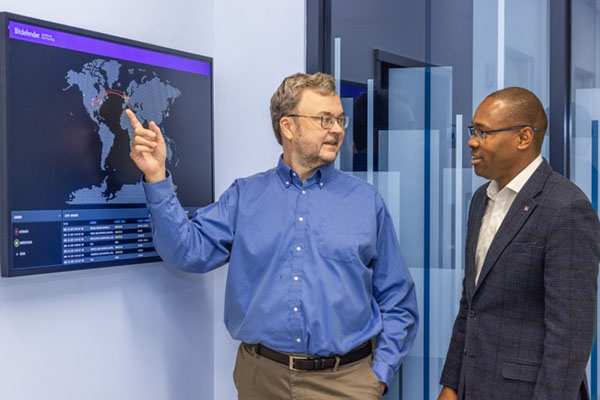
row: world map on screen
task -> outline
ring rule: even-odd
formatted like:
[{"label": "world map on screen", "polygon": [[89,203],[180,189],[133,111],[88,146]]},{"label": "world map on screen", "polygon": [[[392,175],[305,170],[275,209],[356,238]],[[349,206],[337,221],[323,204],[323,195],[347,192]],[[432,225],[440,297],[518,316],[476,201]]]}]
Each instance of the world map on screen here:
[{"label": "world map on screen", "polygon": [[79,71],[72,69],[66,72],[65,78],[67,85],[63,90],[79,90],[82,102],[88,115],[97,127],[97,134],[101,143],[100,168],[104,176],[101,184],[81,188],[72,192],[67,200],[67,204],[145,203],[145,197],[139,181],[141,174],[133,168],[129,155],[134,132],[124,111],[127,107],[135,113],[139,121],[146,126],[149,121],[153,121],[161,128],[167,147],[167,162],[175,167],[178,162],[178,146],[164,130],[163,122],[169,117],[171,108],[176,99],[181,95],[181,91],[159,76],[156,72],[141,68],[124,68],[119,61],[98,58],[84,64]]}]

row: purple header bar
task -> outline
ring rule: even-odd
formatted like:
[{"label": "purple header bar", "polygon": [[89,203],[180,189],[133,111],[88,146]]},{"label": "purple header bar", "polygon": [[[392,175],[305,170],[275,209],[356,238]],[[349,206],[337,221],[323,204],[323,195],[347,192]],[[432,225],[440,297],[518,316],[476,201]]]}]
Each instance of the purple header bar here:
[{"label": "purple header bar", "polygon": [[9,38],[45,45],[78,51],[91,54],[119,59],[194,73],[205,75],[210,75],[210,64],[205,62],[144,49],[83,36],[49,29],[13,21],[9,21]]}]

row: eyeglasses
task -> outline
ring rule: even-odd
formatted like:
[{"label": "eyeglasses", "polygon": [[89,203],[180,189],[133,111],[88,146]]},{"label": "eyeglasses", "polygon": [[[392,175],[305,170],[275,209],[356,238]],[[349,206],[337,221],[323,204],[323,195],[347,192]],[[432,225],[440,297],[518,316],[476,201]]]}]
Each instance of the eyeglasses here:
[{"label": "eyeglasses", "polygon": [[486,130],[486,131],[478,129],[473,126],[467,126],[470,133],[471,137],[477,137],[482,140],[486,138],[490,134],[503,131],[509,131],[518,130],[529,127],[535,132],[537,132],[537,128],[526,125],[520,125],[498,129],[490,130]]},{"label": "eyeglasses", "polygon": [[349,126],[350,118],[349,116],[343,116],[335,117],[330,115],[318,116],[307,116],[301,115],[291,114],[287,117],[300,117],[307,118],[316,119],[320,120],[321,127],[324,129],[329,129],[333,127],[336,121],[344,130]]}]

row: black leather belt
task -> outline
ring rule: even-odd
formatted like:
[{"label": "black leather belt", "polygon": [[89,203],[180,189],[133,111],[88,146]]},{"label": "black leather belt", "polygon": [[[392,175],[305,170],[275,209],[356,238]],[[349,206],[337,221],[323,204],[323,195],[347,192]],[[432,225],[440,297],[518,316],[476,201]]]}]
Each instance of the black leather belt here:
[{"label": "black leather belt", "polygon": [[366,357],[372,353],[372,349],[371,340],[362,345],[341,356],[318,357],[312,356],[301,356],[288,353],[284,353],[271,349],[260,344],[256,345],[256,352],[260,355],[272,360],[288,366],[290,370],[315,371],[329,369],[337,369],[338,366],[358,361]]}]

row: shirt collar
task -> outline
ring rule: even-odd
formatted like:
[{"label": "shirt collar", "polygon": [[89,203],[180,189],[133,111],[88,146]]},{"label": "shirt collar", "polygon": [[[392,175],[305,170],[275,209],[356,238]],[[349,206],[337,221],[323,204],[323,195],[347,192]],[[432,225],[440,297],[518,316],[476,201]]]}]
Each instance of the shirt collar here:
[{"label": "shirt collar", "polygon": [[539,154],[533,161],[516,176],[501,190],[499,190],[498,183],[492,180],[489,186],[488,184],[487,193],[488,198],[493,200],[498,194],[498,193],[507,188],[512,191],[518,194],[523,187],[531,177],[535,171],[543,161],[541,154]]},{"label": "shirt collar", "polygon": [[[314,174],[305,181],[305,185],[313,182],[318,184],[320,188],[321,188],[335,177],[337,172],[332,162],[331,164],[325,165],[317,169]],[[299,186],[303,186],[298,175],[294,170],[283,161],[283,155],[279,157],[279,161],[276,170],[283,184],[287,187],[289,187],[291,183],[295,183]]]},{"label": "shirt collar", "polygon": [[281,180],[283,184],[287,187],[289,186],[291,182],[292,170],[284,161],[283,163],[283,156],[280,156],[279,159],[277,167],[276,166],[277,173]]},{"label": "shirt collar", "polygon": [[327,183],[334,179],[334,176],[335,178],[337,172],[335,168],[333,163],[320,167],[318,170],[320,173],[320,183]]}]

